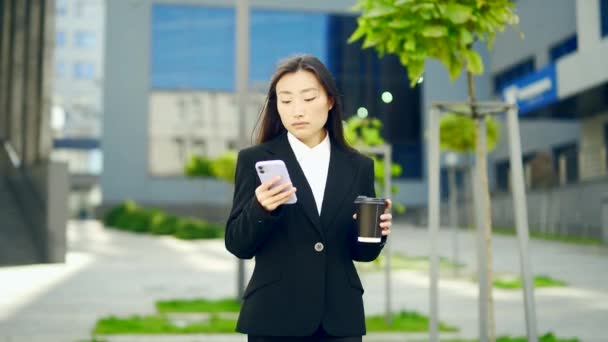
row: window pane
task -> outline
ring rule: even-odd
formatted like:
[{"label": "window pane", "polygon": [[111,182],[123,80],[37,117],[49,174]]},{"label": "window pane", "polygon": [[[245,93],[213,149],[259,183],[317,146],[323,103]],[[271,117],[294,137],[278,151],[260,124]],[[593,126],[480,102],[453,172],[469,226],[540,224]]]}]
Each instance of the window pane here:
[{"label": "window pane", "polygon": [[67,0],[56,0],[56,14],[59,16],[66,16],[68,11]]},{"label": "window pane", "polygon": [[81,31],[77,31],[75,34],[75,43],[76,47],[81,48],[91,48],[95,46],[95,37],[94,33],[90,32]]},{"label": "window pane", "polygon": [[66,36],[65,32],[61,31],[57,31],[56,34],[56,47],[64,47],[66,43]]},{"label": "window pane", "polygon": [[94,75],[94,67],[92,63],[84,62],[78,62],[74,64],[74,76],[76,79],[80,79],[87,80],[93,79]]}]

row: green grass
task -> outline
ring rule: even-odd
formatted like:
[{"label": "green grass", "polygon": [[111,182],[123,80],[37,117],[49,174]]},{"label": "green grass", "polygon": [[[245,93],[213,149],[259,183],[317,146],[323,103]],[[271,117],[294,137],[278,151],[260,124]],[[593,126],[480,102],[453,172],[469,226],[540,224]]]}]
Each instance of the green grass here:
[{"label": "green grass", "polygon": [[239,312],[240,308],[240,301],[230,298],[226,299],[214,300],[199,299],[187,300],[179,300],[157,301],[156,304],[156,308],[159,313],[167,313],[171,312],[178,313],[189,313],[206,312],[210,313],[229,312]]},{"label": "green grass", "polygon": [[[193,321],[177,325],[167,316],[162,314],[143,316],[134,316],[123,318],[112,316],[100,319],[93,330],[93,334],[98,335],[129,334],[181,334],[204,333],[233,333],[236,326],[236,318],[224,318],[217,315],[221,310],[217,307],[213,307],[209,304],[200,305],[200,299],[189,303],[185,301],[168,301],[167,303],[179,302],[179,311],[172,311],[182,313],[205,313],[210,312],[209,320]],[[416,312],[402,311],[393,315],[393,322],[388,326],[383,315],[366,317],[367,330],[377,332],[423,332],[428,331],[429,318]],[[440,323],[440,331],[447,332],[459,331],[457,328]],[[203,311],[202,308],[208,308],[212,311]],[[221,305],[233,308],[225,303]],[[195,311],[197,308],[202,311]]]},{"label": "green grass", "polygon": [[[430,261],[429,257],[421,256],[412,257],[398,253],[391,254],[391,269],[396,270],[400,269],[415,270],[422,270],[422,271],[430,269]],[[384,269],[386,261],[386,257],[382,255],[372,262],[360,263],[356,263],[357,269],[363,272],[369,272],[380,271]],[[463,268],[464,264],[457,264],[444,257],[440,257],[440,270],[451,270],[457,268]]]},{"label": "green grass", "polygon": [[[406,311],[402,311],[393,315],[393,322],[389,325],[387,324],[384,315],[372,316],[366,318],[366,325],[369,332],[427,332],[429,323],[427,317],[416,312]],[[457,328],[440,323],[440,331],[445,332],[454,332],[459,330]]]},{"label": "green grass", "polygon": [[[553,333],[548,333],[539,337],[539,342],[579,342],[579,338],[560,338],[556,337]],[[527,342],[527,337],[513,337],[507,336],[505,337],[501,337],[497,338],[496,342]]]},{"label": "green grass", "polygon": [[[539,337],[539,342],[580,342],[579,338],[560,338],[556,337],[553,333],[548,333]],[[527,337],[519,337],[501,336],[496,339],[497,342],[527,342]],[[462,339],[447,339],[441,341],[448,342],[478,342],[478,340]],[[414,342],[426,342],[429,340],[417,340]]]},{"label": "green grass", "polygon": [[212,315],[209,320],[205,322],[190,323],[182,326],[178,326],[171,322],[168,317],[161,315],[151,315],[147,316],[133,316],[126,318],[119,318],[113,316],[101,319],[97,323],[94,329],[93,333],[98,335],[127,334],[182,334],[205,333],[234,333],[236,325],[236,320],[222,318]]},{"label": "green grass", "polygon": [[[596,239],[565,236],[551,233],[546,233],[534,231],[530,231],[530,237],[532,238],[550,241],[560,242],[572,244],[585,245],[602,245],[601,241]],[[514,228],[493,227],[492,229],[493,233],[504,235],[516,235]]]},{"label": "green grass", "polygon": [[[522,289],[523,285],[520,277],[499,277],[493,281],[494,287],[505,289]],[[541,275],[534,277],[534,287],[537,288],[560,287],[566,287],[567,285],[565,282],[558,280],[552,278],[548,276]]]}]

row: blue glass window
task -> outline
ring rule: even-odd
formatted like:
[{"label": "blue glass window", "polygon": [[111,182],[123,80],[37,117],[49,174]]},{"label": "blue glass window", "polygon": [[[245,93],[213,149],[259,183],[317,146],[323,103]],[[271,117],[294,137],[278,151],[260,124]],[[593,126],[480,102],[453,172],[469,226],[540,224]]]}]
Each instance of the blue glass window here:
[{"label": "blue glass window", "polygon": [[576,51],[578,47],[577,35],[575,34],[556,44],[550,48],[549,53],[551,61],[553,62],[557,61],[561,57]]},{"label": "blue glass window", "polygon": [[81,48],[91,48],[95,46],[96,38],[95,40],[95,35],[93,32],[81,31],[77,31],[75,34],[75,41],[74,43],[76,47]]},{"label": "blue glass window", "polygon": [[61,31],[57,31],[56,34],[56,42],[55,40],[56,47],[64,47],[66,43],[66,36],[65,32]]},{"label": "blue glass window", "polygon": [[601,19],[600,17],[601,23],[601,31],[602,37],[604,37],[608,36],[608,0],[601,0],[600,5],[600,13]]},{"label": "blue glass window", "polygon": [[57,16],[66,16],[68,12],[68,5],[67,0],[56,0],[55,7]]},{"label": "blue glass window", "polygon": [[77,79],[86,80],[90,80],[94,78],[94,69],[95,69],[93,64],[88,62],[78,62],[74,64],[74,77]]},{"label": "blue glass window", "polygon": [[507,68],[503,71],[496,74],[493,79],[494,83],[494,89],[495,93],[500,93],[503,88],[514,81],[535,71],[535,63],[533,57],[530,57],[518,63]]}]

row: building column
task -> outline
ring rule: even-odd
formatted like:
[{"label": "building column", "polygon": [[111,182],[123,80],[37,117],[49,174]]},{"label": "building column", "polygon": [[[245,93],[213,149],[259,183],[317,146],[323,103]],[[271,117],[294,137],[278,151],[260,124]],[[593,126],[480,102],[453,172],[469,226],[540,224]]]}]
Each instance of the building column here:
[{"label": "building column", "polygon": [[38,122],[38,151],[37,160],[45,160],[50,158],[52,147],[52,133],[50,123],[50,119],[52,104],[53,76],[54,72],[54,55],[55,33],[55,0],[41,0],[41,38],[40,49],[42,49],[38,62],[41,67],[40,73],[41,77],[39,84],[40,88],[39,93],[39,107],[38,114],[40,119]]},{"label": "building column", "polygon": [[578,48],[579,51],[584,51],[589,47],[597,44],[597,43],[601,38],[600,13],[600,0],[576,0],[576,12]]},{"label": "building column", "polygon": [[10,95],[10,79],[11,41],[12,37],[11,32],[11,25],[12,0],[0,0],[0,138],[8,138],[10,130],[9,129],[10,122],[9,117],[8,98]]},{"label": "building column", "polygon": [[41,24],[42,18],[41,13],[41,8],[43,0],[29,0],[28,15],[26,58],[25,73],[26,77],[25,93],[26,97],[25,102],[25,120],[24,149],[23,158],[25,165],[31,165],[36,161],[38,152],[39,140],[38,128],[42,112],[41,113],[40,87],[42,67],[38,57],[42,48],[41,31]]},{"label": "building column", "polygon": [[9,98],[8,112],[10,123],[9,129],[10,133],[10,141],[19,157],[22,158],[23,154],[23,136],[24,132],[23,119],[24,84],[25,80],[24,70],[26,19],[26,1],[21,0],[13,1],[13,13],[12,30],[13,37],[11,54],[12,58],[10,62],[11,83],[7,89],[11,92]]}]

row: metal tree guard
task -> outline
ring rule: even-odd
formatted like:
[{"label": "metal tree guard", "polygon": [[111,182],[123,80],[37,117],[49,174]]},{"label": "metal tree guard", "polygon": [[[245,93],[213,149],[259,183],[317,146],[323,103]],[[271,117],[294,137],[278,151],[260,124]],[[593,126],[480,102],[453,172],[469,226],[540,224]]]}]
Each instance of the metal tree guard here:
[{"label": "metal tree guard", "polygon": [[[520,270],[523,283],[527,335],[528,341],[538,341],[534,294],[529,255],[529,235],[523,166],[521,155],[521,140],[520,136],[517,105],[500,102],[437,102],[432,104],[428,116],[428,148],[427,152],[428,164],[428,199],[429,203],[428,220],[430,239],[430,323],[429,327],[430,341],[439,342],[438,295],[439,261],[437,251],[437,243],[440,220],[439,210],[440,206],[440,167],[439,163],[440,151],[439,119],[443,113],[448,111],[456,114],[470,116],[470,107],[474,106],[483,117],[487,115],[495,115],[506,111],[510,156],[511,178],[520,260]],[[480,295],[479,313],[480,317],[480,342],[488,341],[487,303],[483,298],[482,294],[487,293],[487,275],[484,267],[479,267]],[[477,214],[478,248],[479,254],[483,255],[485,241],[480,224],[485,221],[481,215],[488,215],[487,211],[478,209],[483,205],[480,186],[476,185],[480,175],[475,174],[474,195]],[[481,119],[482,127],[480,141],[484,151],[485,147],[485,119]],[[514,103],[512,96],[509,101]]]}]

